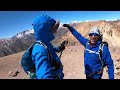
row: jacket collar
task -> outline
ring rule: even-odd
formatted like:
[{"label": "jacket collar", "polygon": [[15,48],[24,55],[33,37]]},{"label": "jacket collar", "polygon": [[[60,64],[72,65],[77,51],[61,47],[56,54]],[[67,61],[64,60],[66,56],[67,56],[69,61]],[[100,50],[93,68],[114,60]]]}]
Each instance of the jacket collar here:
[{"label": "jacket collar", "polygon": [[[98,42],[94,45],[91,46],[93,47],[97,47],[103,42],[101,41],[96,41]],[[91,45],[91,44],[90,43],[90,45]]]}]

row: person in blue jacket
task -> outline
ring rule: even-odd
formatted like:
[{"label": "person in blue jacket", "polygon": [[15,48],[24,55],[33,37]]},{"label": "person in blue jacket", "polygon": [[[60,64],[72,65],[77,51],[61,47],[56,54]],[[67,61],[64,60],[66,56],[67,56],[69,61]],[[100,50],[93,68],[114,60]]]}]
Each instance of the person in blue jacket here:
[{"label": "person in blue jacket", "polygon": [[37,17],[34,20],[33,25],[32,23],[34,30],[34,31],[36,42],[42,42],[47,48],[47,49],[41,45],[37,44],[35,44],[34,48],[33,46],[32,55],[32,59],[34,64],[35,62],[36,74],[36,79],[63,79],[64,77],[63,70],[63,66],[61,62],[59,57],[57,56],[56,52],[60,52],[60,51],[65,49],[65,47],[54,47],[51,43],[51,42],[54,38],[54,34],[58,28],[60,22],[55,20],[51,17],[47,15],[42,15]]},{"label": "person in blue jacket", "polygon": [[[101,78],[103,74],[103,68],[101,71],[102,64],[100,60],[98,51],[99,47],[102,42],[102,34],[99,29],[98,27],[92,27],[94,28],[90,29],[89,38],[90,39],[88,39],[84,37],[72,27],[71,26],[67,24],[63,24],[64,27],[67,27],[77,40],[85,47],[84,58],[84,65],[85,69],[86,79],[101,79]],[[105,45],[104,44],[102,51],[103,49],[102,54],[102,59],[107,67],[108,69],[109,80],[110,79],[114,79],[114,66],[113,61],[111,57],[111,55],[107,46]]]}]

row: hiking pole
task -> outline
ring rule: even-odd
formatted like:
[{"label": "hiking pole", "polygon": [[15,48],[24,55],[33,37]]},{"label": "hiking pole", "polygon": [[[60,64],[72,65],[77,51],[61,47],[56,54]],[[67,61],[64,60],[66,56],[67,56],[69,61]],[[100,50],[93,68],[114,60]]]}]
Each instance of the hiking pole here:
[{"label": "hiking pole", "polygon": [[[67,46],[68,42],[68,39],[62,42],[60,47],[62,48]],[[59,58],[61,58],[61,57],[63,50],[62,51],[61,49]]]},{"label": "hiking pole", "polygon": [[61,57],[63,50],[62,51],[61,49],[59,58],[61,59]]}]

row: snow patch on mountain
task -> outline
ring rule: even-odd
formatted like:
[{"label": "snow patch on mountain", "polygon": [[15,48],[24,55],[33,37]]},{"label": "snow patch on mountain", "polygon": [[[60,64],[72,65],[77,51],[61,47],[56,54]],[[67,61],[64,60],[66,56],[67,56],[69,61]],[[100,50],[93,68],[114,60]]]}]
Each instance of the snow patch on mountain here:
[{"label": "snow patch on mountain", "polygon": [[31,29],[18,33],[16,34],[18,35],[15,35],[16,38],[20,38],[26,35],[28,35],[34,33],[34,30],[33,29],[29,30]]}]

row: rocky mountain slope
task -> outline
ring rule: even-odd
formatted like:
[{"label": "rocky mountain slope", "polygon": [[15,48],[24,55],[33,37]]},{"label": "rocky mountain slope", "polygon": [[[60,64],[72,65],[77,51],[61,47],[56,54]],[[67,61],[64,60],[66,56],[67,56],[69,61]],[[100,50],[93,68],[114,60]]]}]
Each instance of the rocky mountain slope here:
[{"label": "rocky mountain slope", "polygon": [[[89,29],[93,27],[94,26],[98,26],[103,34],[103,40],[108,42],[110,47],[113,47],[114,50],[115,48],[120,46],[120,20],[113,21],[109,21],[101,20],[100,21],[96,21],[80,22],[72,22],[68,24],[72,26],[73,26],[74,28],[84,36],[87,38],[88,38]],[[22,32],[18,33],[14,36],[12,38],[6,39],[0,39],[0,45],[1,45],[0,49],[1,53],[0,51],[0,57],[9,55],[11,54],[20,52],[26,50],[35,40],[34,36],[34,32],[31,28],[31,30],[26,30]],[[67,32],[69,33],[67,35],[69,39],[71,39],[71,41],[73,41],[77,42],[77,40],[72,36],[74,35],[70,34],[69,30],[66,28],[62,27],[62,25],[58,28],[58,32],[55,35],[56,39],[54,41],[58,38],[62,36],[62,35],[66,35]],[[70,36],[71,38],[69,38]]]},{"label": "rocky mountain slope", "polygon": [[[120,20],[112,21],[108,21],[103,20],[99,21],[96,21],[82,22],[78,24],[75,28],[77,31],[81,33],[84,37],[89,38],[88,34],[90,29],[94,26],[98,26],[103,34],[103,41],[105,41],[109,42],[109,45],[112,46],[116,47],[120,47]],[[76,40],[74,39],[76,38],[72,37],[73,40]],[[71,34],[70,36],[72,36]]]},{"label": "rocky mountain slope", "polygon": [[[61,61],[62,61],[64,67],[63,71],[65,76],[64,79],[85,79],[84,68],[84,62],[83,58],[84,47],[78,43],[74,42],[74,44],[69,42],[69,43],[66,48],[63,52],[61,57]],[[19,52],[21,53],[13,54],[8,56],[2,57],[0,59],[0,79],[28,79],[28,77],[21,67],[19,63],[20,60],[24,52]],[[116,54],[111,53],[112,57],[114,57],[114,63],[115,71],[114,76],[115,74],[115,79],[120,79],[120,57],[119,55],[120,51],[118,52],[114,53]],[[108,79],[108,77],[107,68],[104,68],[103,79]],[[18,72],[15,76],[11,76],[11,75],[16,72]],[[112,52],[111,48],[110,51],[111,52]],[[59,57],[59,54],[58,55]]]},{"label": "rocky mountain slope", "polygon": [[0,49],[1,53],[0,51],[0,57],[5,56],[16,53],[26,50],[26,48],[27,48],[33,43],[35,39],[34,38],[34,33],[31,33],[27,34],[28,31],[31,31],[29,30],[27,30],[21,33],[19,33],[11,38],[7,39],[1,39],[0,42]]},{"label": "rocky mountain slope", "polygon": [[[6,56],[12,54],[13,54],[26,50],[29,46],[35,42],[34,31],[35,30],[30,29],[32,30],[26,30],[22,32],[18,33],[11,38],[7,39],[0,39],[0,49],[1,53],[0,51],[0,57]],[[60,37],[66,33],[67,33],[68,30],[62,27],[59,27],[56,34],[55,35],[56,40],[58,37]],[[77,25],[77,23],[76,22],[73,22],[69,24],[73,26],[73,27]]]}]

